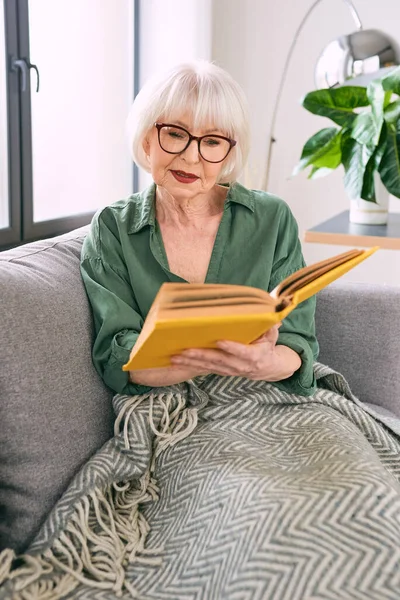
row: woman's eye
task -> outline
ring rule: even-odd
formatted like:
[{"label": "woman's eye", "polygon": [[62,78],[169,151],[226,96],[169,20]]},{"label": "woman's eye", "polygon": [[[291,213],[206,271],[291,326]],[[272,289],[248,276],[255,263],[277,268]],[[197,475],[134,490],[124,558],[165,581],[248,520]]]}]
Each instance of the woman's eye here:
[{"label": "woman's eye", "polygon": [[184,134],[174,131],[170,132],[169,132],[168,136],[174,139],[182,139],[184,138]]},{"label": "woman's eye", "polygon": [[212,147],[220,145],[220,141],[218,139],[214,138],[207,138],[205,141],[206,145]]}]

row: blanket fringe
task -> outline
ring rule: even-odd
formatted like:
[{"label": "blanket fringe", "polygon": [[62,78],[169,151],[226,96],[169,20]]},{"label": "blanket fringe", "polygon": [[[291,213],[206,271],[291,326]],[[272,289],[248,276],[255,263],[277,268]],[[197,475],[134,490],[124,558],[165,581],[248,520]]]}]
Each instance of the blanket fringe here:
[{"label": "blanket fringe", "polygon": [[0,554],[0,587],[9,576],[11,568],[13,562],[16,557],[15,552],[11,549],[4,549]]},{"label": "blanket fringe", "polygon": [[[150,401],[149,424],[156,437],[151,465],[138,482],[114,483],[103,489],[95,489],[76,504],[72,515],[64,530],[47,550],[40,556],[22,555],[23,566],[13,569],[12,565],[16,556],[12,550],[6,549],[0,555],[0,584],[10,581],[13,585],[12,600],[58,600],[71,593],[80,583],[93,588],[112,591],[115,596],[120,597],[127,591],[132,598],[139,598],[136,589],[126,578],[126,569],[129,564],[138,563],[153,566],[160,565],[162,548],[146,549],[145,544],[150,528],[140,509],[140,505],[157,500],[159,490],[152,474],[155,464],[155,458],[167,447],[175,444],[189,435],[197,425],[197,409],[186,407],[185,398],[180,394],[164,393],[159,395],[145,395],[128,400],[120,412],[115,423],[115,435],[122,433],[126,449],[130,448],[129,433],[129,420],[134,410],[146,399]],[[154,422],[155,401],[162,410],[162,415],[157,429]]]}]

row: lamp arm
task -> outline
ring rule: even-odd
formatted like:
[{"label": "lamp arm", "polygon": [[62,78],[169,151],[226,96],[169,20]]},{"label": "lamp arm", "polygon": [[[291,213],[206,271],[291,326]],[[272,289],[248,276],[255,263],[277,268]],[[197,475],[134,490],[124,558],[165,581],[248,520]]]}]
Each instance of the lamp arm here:
[{"label": "lamp arm", "polygon": [[[267,191],[269,180],[271,162],[272,148],[275,141],[274,132],[277,113],[290,62],[296,45],[301,32],[309,17],[316,7],[323,0],[315,0],[304,16],[295,32],[287,57],[285,61],[282,76],[279,85],[275,103],[274,105],[270,130],[271,131],[269,143],[265,178],[262,190],[263,189]],[[357,29],[361,30],[363,27],[357,11],[352,1],[350,0],[343,0],[348,7],[356,24]]]}]

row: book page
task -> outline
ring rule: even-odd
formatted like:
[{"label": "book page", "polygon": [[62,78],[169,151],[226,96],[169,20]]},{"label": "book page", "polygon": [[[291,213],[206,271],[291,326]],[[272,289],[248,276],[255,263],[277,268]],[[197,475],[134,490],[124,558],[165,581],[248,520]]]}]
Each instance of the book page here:
[{"label": "book page", "polygon": [[186,302],[193,301],[197,302],[208,301],[215,301],[223,299],[230,299],[247,297],[248,299],[253,298],[257,298],[269,306],[275,302],[266,291],[248,286],[225,284],[173,284],[165,283],[161,288],[159,294],[159,300],[161,305],[166,305],[177,302]]},{"label": "book page", "polygon": [[181,320],[206,317],[215,317],[220,316],[226,317],[228,316],[234,318],[240,315],[246,315],[269,314],[276,312],[275,305],[268,307],[265,304],[257,303],[251,304],[240,304],[227,306],[223,305],[215,305],[211,307],[200,307],[178,308],[174,310],[166,310],[160,309],[158,316],[158,321],[169,320]]},{"label": "book page", "polygon": [[[251,298],[244,296],[240,297],[234,296],[236,297],[227,297],[223,298],[197,299],[167,303],[163,303],[162,308],[163,311],[168,311],[178,309],[201,307],[226,306],[226,307],[245,304],[255,304],[265,306],[266,302],[258,298]],[[272,306],[275,303],[271,303]]]},{"label": "book page", "polygon": [[300,289],[305,285],[336,267],[347,262],[356,257],[363,254],[363,250],[354,249],[336,256],[303,268],[289,276],[284,280],[271,292],[271,296],[277,298],[287,294],[289,295]]}]

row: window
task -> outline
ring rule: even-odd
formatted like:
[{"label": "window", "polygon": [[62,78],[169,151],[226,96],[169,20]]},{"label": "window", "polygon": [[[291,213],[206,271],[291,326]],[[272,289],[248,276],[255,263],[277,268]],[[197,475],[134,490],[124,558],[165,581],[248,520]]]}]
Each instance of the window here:
[{"label": "window", "polygon": [[8,188],[8,155],[7,140],[8,136],[7,115],[6,75],[6,53],[5,42],[4,11],[0,7],[0,96],[0,229],[8,228],[9,223]]},{"label": "window", "polygon": [[61,233],[88,223],[97,209],[129,195],[134,191],[133,167],[125,134],[125,122],[134,94],[135,36],[137,9],[135,0],[84,0],[18,0],[11,2],[0,0],[0,136],[0,248]]}]

